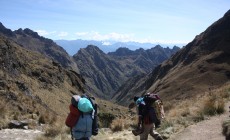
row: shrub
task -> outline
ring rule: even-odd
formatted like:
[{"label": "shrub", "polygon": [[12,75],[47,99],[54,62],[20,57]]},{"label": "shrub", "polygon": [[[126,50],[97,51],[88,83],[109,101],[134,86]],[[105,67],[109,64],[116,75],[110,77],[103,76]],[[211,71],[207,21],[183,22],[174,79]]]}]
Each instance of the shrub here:
[{"label": "shrub", "polygon": [[4,105],[2,104],[1,103],[0,110],[0,118],[3,119],[5,118],[7,110],[6,109]]},{"label": "shrub", "polygon": [[56,126],[52,126],[48,127],[45,131],[45,132],[44,136],[49,137],[53,137],[53,138],[57,136],[61,133],[61,128]]},{"label": "shrub", "polygon": [[164,130],[170,127],[173,127],[174,122],[171,120],[165,120],[161,122],[161,125],[159,129],[160,129],[160,131]]},{"label": "shrub", "polygon": [[225,104],[224,101],[219,99],[218,101],[217,97],[213,96],[214,97],[211,97],[207,100],[206,100],[204,104],[203,111],[205,115],[209,115],[214,116],[212,115],[220,114],[224,113],[225,109],[224,108]]},{"label": "shrub", "polygon": [[101,127],[106,127],[107,129],[115,118],[115,116],[114,115],[110,113],[104,113],[106,112],[102,113],[98,113],[98,116]]},{"label": "shrub", "polygon": [[110,127],[113,132],[122,131],[125,129],[127,129],[132,125],[132,121],[130,120],[118,118],[119,119],[114,119],[111,124]]},{"label": "shrub", "polygon": [[47,113],[43,113],[45,114],[42,114],[39,116],[38,123],[43,124],[53,124],[57,121],[57,117],[52,114]]},{"label": "shrub", "polygon": [[46,122],[45,116],[43,115],[41,115],[38,120],[38,123],[41,124],[45,124]]},{"label": "shrub", "polygon": [[195,122],[199,122],[205,119],[205,116],[203,111],[198,111],[195,116],[192,116],[192,120]]},{"label": "shrub", "polygon": [[111,127],[110,127],[113,132],[122,131],[124,128],[124,120],[122,119],[114,119],[111,124]]}]

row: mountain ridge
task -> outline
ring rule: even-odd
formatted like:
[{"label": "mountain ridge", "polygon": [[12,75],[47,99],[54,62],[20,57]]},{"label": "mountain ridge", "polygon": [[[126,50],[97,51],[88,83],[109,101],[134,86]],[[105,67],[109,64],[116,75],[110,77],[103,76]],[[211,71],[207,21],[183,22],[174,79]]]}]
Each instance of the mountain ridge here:
[{"label": "mountain ridge", "polygon": [[23,30],[23,29],[20,28],[20,29],[14,31],[10,31],[12,30],[6,28],[1,22],[0,25],[0,34],[9,38],[13,40],[25,48],[41,53],[47,57],[52,59],[59,63],[63,66],[67,68],[75,69],[78,73],[78,69],[77,66],[73,61],[72,59],[68,54],[62,47],[57,45],[55,42],[50,39],[48,39],[38,35],[38,33],[33,31],[32,30],[27,28]]},{"label": "mountain ridge", "polygon": [[230,42],[230,15],[229,10],[224,16],[210,26],[203,32],[195,37],[195,39],[188,44],[170,58],[159,65],[147,76],[142,78],[137,84],[133,85],[126,85],[124,89],[120,89],[120,91],[113,99],[117,102],[124,105],[125,101],[129,100],[130,102],[135,95],[141,95],[147,92],[155,92],[159,94],[164,100],[169,100],[178,99],[189,98],[203,92],[208,91],[229,81],[230,77],[230,48],[229,50]]},{"label": "mountain ridge", "polygon": [[121,56],[117,55],[116,56],[117,52],[111,53],[106,54],[96,46],[90,45],[85,48],[80,49],[73,57],[78,66],[80,70],[80,74],[86,79],[89,92],[94,92],[97,96],[109,99],[116,91],[121,86],[130,78],[150,72],[156,66],[164,60],[167,59],[169,54],[172,54],[179,50],[179,47],[174,47],[174,51],[168,48],[163,48],[160,46],[156,46],[155,48],[147,50],[140,49],[133,51],[126,48],[119,48],[117,51],[126,49],[129,53],[125,52]]}]

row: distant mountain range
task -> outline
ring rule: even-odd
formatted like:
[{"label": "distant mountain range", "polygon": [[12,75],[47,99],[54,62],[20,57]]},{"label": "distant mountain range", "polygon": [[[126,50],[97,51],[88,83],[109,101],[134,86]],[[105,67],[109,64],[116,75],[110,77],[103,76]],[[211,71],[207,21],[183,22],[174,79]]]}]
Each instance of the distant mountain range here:
[{"label": "distant mountain range", "polygon": [[[79,39],[77,40],[55,40],[56,43],[61,46],[72,56],[77,53],[80,49],[81,48],[85,48],[89,45],[93,45],[99,47],[103,52],[107,53],[116,51],[117,49],[122,47],[129,48],[129,49],[134,51],[134,50],[142,48],[145,49],[149,49],[157,45],[159,45],[166,48],[168,47],[173,48],[173,46],[173,44],[159,44],[147,43],[129,42],[123,42],[107,41],[103,41],[87,40],[83,40]],[[182,47],[186,44],[175,44],[174,46],[177,46]]]},{"label": "distant mountain range", "polygon": [[102,97],[107,99],[111,98],[116,91],[118,89],[129,79],[140,75],[144,75],[152,71],[155,67],[175,53],[181,48],[175,47],[172,49],[168,48],[164,48],[158,45],[153,48],[145,50],[144,49],[140,49],[133,51],[126,48],[120,48],[113,52],[106,54],[96,46],[90,45],[88,47],[80,49],[73,57],[80,71],[80,73],[85,79],[87,84],[86,84],[88,91],[93,93],[97,95],[98,97]]}]

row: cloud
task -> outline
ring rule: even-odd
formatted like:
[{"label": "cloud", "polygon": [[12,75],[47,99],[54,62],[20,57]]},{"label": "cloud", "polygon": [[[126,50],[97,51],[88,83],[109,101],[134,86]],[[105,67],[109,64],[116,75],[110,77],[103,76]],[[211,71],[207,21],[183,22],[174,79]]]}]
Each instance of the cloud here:
[{"label": "cloud", "polygon": [[48,34],[50,33],[45,30],[35,30],[39,35],[43,36],[50,35]]},{"label": "cloud", "polygon": [[83,36],[88,34],[88,32],[79,32],[75,33],[77,36]]},{"label": "cloud", "polygon": [[60,32],[60,34],[59,32],[57,36],[60,37],[66,37],[68,34],[68,32]]},{"label": "cloud", "polygon": [[105,42],[103,43],[108,45],[108,41],[112,41],[127,42],[132,41],[141,43],[145,43],[162,44],[186,44],[190,41],[182,40],[156,40],[151,38],[139,39],[135,38],[135,35],[133,34],[122,34],[114,32],[106,34],[102,34],[98,32],[94,31],[90,31],[92,32],[78,32],[74,34],[79,38],[85,40],[92,40],[103,41]]},{"label": "cloud", "polygon": [[101,34],[98,32],[93,31],[89,32],[78,32],[74,34],[78,37],[78,38],[90,40],[100,40],[100,41],[104,40],[108,40],[119,41],[123,42],[131,40],[133,38],[133,34],[122,34],[114,32],[106,34]]},{"label": "cloud", "polygon": [[46,36],[51,35],[56,33],[58,32],[54,31],[49,32],[45,30],[34,30],[41,36]]},{"label": "cloud", "polygon": [[146,43],[161,44],[185,44],[189,43],[189,41],[183,40],[162,40],[148,39],[138,39],[134,41],[137,42],[142,43]]}]

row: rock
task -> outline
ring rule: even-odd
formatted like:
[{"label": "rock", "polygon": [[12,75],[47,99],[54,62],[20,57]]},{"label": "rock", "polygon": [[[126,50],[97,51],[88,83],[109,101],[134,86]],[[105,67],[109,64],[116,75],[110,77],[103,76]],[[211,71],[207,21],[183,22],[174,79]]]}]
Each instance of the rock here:
[{"label": "rock", "polygon": [[28,125],[28,121],[23,121],[11,120],[9,124],[8,125],[9,128],[11,129],[15,128],[22,129],[26,129],[24,128]]}]

